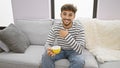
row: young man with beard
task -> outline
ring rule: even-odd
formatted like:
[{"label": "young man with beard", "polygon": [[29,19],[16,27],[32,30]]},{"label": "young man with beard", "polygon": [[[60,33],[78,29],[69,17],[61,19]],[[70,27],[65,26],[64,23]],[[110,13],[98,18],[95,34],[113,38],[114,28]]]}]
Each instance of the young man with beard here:
[{"label": "young man with beard", "polygon": [[[66,4],[62,6],[61,9],[61,19],[60,23],[56,23],[51,29],[49,33],[47,41],[45,45],[46,49],[46,51],[44,55],[43,53],[42,60],[42,68],[55,68],[55,61],[62,59],[69,59],[67,60],[71,63],[70,64],[69,68],[83,68],[85,63],[84,58],[82,55],[82,50],[84,49],[86,41],[85,43],[85,41],[84,30],[81,23],[79,23],[79,24],[73,21],[75,17],[75,14],[77,10],[78,9],[71,4]],[[58,46],[61,46],[61,52],[59,54],[55,54],[52,50],[51,47],[54,46],[55,39],[57,42]]]}]

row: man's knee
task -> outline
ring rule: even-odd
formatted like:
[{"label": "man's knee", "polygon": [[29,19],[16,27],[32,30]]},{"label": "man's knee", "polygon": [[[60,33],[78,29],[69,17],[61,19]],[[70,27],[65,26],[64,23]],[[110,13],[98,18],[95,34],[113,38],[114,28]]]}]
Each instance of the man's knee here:
[{"label": "man's knee", "polygon": [[77,62],[80,64],[84,64],[83,65],[85,64],[85,60],[82,58],[78,58]]},{"label": "man's knee", "polygon": [[45,52],[42,56],[42,61],[46,61],[44,60],[49,61],[53,61],[54,59],[54,58],[50,56]]},{"label": "man's knee", "polygon": [[79,65],[84,65],[85,63],[85,59],[83,57],[77,56],[75,58],[74,56],[73,62]]}]

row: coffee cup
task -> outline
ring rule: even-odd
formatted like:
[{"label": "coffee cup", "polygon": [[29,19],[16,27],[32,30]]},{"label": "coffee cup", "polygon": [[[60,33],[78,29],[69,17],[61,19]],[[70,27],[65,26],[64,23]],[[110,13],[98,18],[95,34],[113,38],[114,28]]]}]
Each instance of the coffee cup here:
[{"label": "coffee cup", "polygon": [[55,54],[59,54],[61,50],[61,46],[54,46],[53,45],[52,50]]}]

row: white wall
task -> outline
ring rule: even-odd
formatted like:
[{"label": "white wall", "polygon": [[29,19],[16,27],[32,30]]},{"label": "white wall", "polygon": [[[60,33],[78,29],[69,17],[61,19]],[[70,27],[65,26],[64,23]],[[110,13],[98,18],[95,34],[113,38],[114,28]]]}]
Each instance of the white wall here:
[{"label": "white wall", "polygon": [[0,0],[0,26],[6,26],[10,24],[11,23],[13,23],[13,16],[12,11],[11,0]]},{"label": "white wall", "polygon": [[14,19],[47,19],[51,18],[51,14],[50,16],[51,12],[50,7],[51,9],[50,4],[50,0],[12,0],[13,12]]},{"label": "white wall", "polygon": [[[51,18],[51,5],[50,1],[52,0],[12,0],[13,12],[14,19],[44,19]],[[97,16],[98,19],[120,19],[120,12],[119,14],[120,10],[119,8],[120,4],[120,0],[98,0],[98,3]],[[80,16],[82,15],[81,13]]]},{"label": "white wall", "polygon": [[120,19],[120,0],[98,0],[98,4],[97,17],[99,19]]},{"label": "white wall", "polygon": [[[49,18],[50,20],[51,16],[51,0],[12,0],[13,12],[14,19],[47,19]],[[58,4],[57,8],[58,7],[60,6],[61,8],[61,5],[59,5],[61,2],[68,3],[72,3],[70,2],[74,3],[73,2],[77,4],[76,7],[77,5],[78,10],[76,15],[76,19],[78,17],[88,17],[89,15],[90,19],[92,17],[92,13],[93,9],[89,8],[94,6],[90,4],[92,3],[93,5],[93,0],[91,1],[87,1],[86,3],[86,0],[85,1],[83,0],[78,0],[74,1],[74,0],[70,1],[68,0],[65,1],[63,0],[64,1],[60,0],[57,1],[58,0],[54,0],[60,3],[56,3]],[[55,16],[57,11],[58,15],[60,14],[60,8],[58,11],[56,7],[55,6],[56,11],[55,9]],[[81,7],[84,6],[86,7]],[[87,4],[84,4],[85,3]],[[89,11],[91,12],[88,12]],[[60,19],[60,16],[59,17]]]}]

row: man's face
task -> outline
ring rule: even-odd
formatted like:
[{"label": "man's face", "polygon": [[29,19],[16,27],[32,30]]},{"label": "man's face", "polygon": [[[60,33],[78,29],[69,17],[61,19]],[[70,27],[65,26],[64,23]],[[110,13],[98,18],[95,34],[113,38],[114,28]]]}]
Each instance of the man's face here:
[{"label": "man's face", "polygon": [[61,12],[61,16],[63,23],[63,25],[67,26],[70,25],[75,17],[75,13],[71,11],[63,11]]}]

